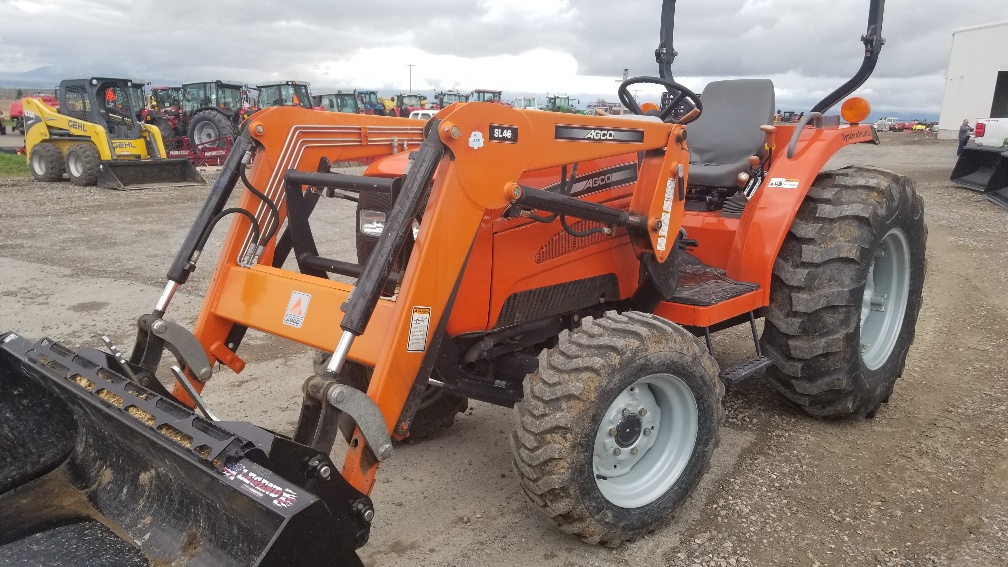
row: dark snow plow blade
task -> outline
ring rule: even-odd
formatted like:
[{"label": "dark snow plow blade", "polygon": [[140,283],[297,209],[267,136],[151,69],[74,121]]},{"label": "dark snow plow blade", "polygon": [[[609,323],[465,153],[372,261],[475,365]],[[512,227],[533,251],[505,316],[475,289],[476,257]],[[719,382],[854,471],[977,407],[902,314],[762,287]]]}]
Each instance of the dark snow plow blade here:
[{"label": "dark snow plow blade", "polygon": [[186,159],[130,160],[121,159],[102,162],[101,169],[97,182],[98,186],[121,190],[163,186],[197,185],[205,184],[205,180],[190,162]]},{"label": "dark snow plow blade", "polygon": [[370,500],[350,486],[339,474],[317,474],[321,463],[332,467],[327,455],[245,423],[208,422],[180,404],[142,388],[106,367],[111,363],[104,353],[87,348],[76,353],[48,340],[33,342],[13,334],[0,335],[0,564],[30,565],[103,566],[362,565],[354,550],[366,541],[369,527],[362,512],[373,510]]},{"label": "dark snow plow blade", "polygon": [[988,199],[1003,207],[1008,207],[1008,151],[1004,148],[989,148],[978,146],[966,146],[960,156],[953,170],[950,180],[957,185],[978,191],[983,192]]}]

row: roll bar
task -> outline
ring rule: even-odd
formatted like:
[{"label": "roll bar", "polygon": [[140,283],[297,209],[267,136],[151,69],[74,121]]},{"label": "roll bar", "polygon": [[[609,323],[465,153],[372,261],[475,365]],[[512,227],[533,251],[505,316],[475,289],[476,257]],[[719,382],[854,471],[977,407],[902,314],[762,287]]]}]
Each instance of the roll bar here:
[{"label": "roll bar", "polygon": [[[851,94],[870,77],[876,65],[882,46],[885,42],[881,35],[884,7],[884,0],[870,0],[867,31],[860,39],[865,47],[865,56],[860,68],[852,78],[820,101],[812,108],[811,112],[824,113],[838,102]],[[674,16],[676,0],[663,0],[661,18],[659,45],[655,52],[655,57],[659,67],[659,77],[672,81],[671,65],[678,54],[673,47]]]}]

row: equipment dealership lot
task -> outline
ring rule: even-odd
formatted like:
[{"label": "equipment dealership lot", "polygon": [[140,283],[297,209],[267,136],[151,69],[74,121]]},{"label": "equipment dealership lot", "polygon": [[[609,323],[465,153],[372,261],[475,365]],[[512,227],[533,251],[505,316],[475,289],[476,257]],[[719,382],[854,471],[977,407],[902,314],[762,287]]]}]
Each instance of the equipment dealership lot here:
[{"label": "equipment dealership lot", "polygon": [[[819,421],[789,407],[760,377],[730,388],[724,400],[727,417],[710,472],[676,519],[651,535],[614,549],[586,545],[556,529],[521,493],[511,468],[507,438],[511,425],[510,410],[476,402],[439,438],[400,446],[383,468],[373,494],[377,518],[361,557],[370,565],[855,565],[1000,565],[1008,553],[1008,300],[1008,213],[972,192],[952,186],[947,180],[955,160],[955,142],[933,141],[911,133],[882,133],[883,146],[863,144],[842,149],[829,166],[872,165],[913,177],[926,204],[929,266],[916,340],[889,404],[873,420]],[[207,187],[160,188],[125,192],[24,179],[0,179],[0,331],[15,330],[28,337],[51,336],[69,346],[102,346],[97,337],[105,333],[123,349],[132,347],[136,317],[152,309],[164,285],[164,275],[206,193]],[[311,373],[311,353],[299,345],[251,333],[239,353],[250,364],[241,376],[221,369],[207,387],[205,399],[222,419],[245,420],[289,434],[297,419],[303,379]],[[320,250],[335,258],[353,257],[353,204],[324,200],[312,220]],[[215,231],[204,262],[176,297],[167,318],[192,328],[224,229]],[[723,368],[744,357],[752,346],[744,328],[715,343],[717,361]],[[340,463],[345,447],[337,446],[333,456]]]}]

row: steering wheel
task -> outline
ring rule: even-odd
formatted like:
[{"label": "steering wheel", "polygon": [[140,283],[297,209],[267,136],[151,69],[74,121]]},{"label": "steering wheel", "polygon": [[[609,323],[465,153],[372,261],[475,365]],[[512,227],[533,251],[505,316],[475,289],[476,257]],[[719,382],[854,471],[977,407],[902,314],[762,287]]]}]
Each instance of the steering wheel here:
[{"label": "steering wheel", "polygon": [[629,87],[636,84],[656,84],[664,87],[672,97],[668,105],[661,109],[658,115],[662,120],[668,122],[674,111],[684,100],[694,107],[683,118],[671,120],[672,123],[686,124],[695,120],[702,114],[702,104],[699,96],[684,86],[673,81],[655,77],[643,77],[631,78],[621,83],[618,89],[618,95],[620,100],[632,113],[640,115],[645,114],[629,91]]}]

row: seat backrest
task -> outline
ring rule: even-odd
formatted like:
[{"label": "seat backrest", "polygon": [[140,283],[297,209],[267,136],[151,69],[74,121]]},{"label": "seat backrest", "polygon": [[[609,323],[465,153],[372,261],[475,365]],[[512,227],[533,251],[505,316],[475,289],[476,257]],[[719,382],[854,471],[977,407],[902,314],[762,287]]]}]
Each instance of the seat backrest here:
[{"label": "seat backrest", "polygon": [[775,102],[773,82],[768,79],[736,79],[710,82],[700,96],[704,111],[697,120],[686,126],[692,163],[707,164],[731,164],[743,161],[760,150],[765,137],[758,127],[771,123]]}]

